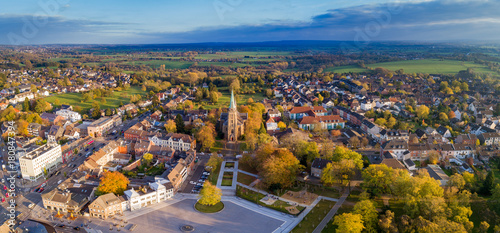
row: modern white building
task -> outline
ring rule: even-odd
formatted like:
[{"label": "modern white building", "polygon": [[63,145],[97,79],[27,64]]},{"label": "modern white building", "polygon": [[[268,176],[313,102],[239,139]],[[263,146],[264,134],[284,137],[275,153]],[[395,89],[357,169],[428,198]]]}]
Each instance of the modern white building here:
[{"label": "modern white building", "polygon": [[145,187],[141,189],[137,190],[131,189],[124,192],[126,200],[122,205],[127,210],[133,211],[150,205],[155,204],[168,199],[172,198],[174,194],[172,185],[168,182],[163,183],[163,182],[158,181],[153,183],[149,183],[149,187]]},{"label": "modern white building", "polygon": [[57,164],[62,163],[62,152],[60,144],[46,144],[35,149],[27,153],[23,156],[19,158],[20,167],[23,179],[28,179],[34,181],[43,176],[45,169],[49,174],[53,169],[57,168]]},{"label": "modern white building", "polygon": [[64,109],[57,111],[55,114],[63,117],[64,119],[69,120],[72,122],[74,122],[82,120],[82,116],[77,112],[66,109]]},{"label": "modern white building", "polygon": [[175,150],[183,151],[187,151],[195,147],[195,140],[190,136],[185,134],[169,133],[170,134],[162,135],[155,135],[151,137],[149,137],[149,140],[153,142],[155,146],[156,145],[164,147],[169,147]]}]

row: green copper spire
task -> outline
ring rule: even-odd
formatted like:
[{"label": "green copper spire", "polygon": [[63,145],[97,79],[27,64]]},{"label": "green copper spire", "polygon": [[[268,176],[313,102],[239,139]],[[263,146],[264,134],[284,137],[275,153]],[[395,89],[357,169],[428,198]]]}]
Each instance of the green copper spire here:
[{"label": "green copper spire", "polygon": [[232,89],[231,91],[231,97],[229,109],[234,109],[232,108],[236,109],[236,103],[234,99],[234,95]]}]

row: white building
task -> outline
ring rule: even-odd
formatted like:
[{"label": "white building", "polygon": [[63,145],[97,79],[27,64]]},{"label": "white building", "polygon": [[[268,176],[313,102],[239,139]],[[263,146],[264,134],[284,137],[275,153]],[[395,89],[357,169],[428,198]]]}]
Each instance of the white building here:
[{"label": "white building", "polygon": [[82,120],[82,116],[77,112],[72,111],[67,109],[64,109],[57,111],[55,114],[63,117],[64,119],[69,120],[72,122],[74,122]]},{"label": "white building", "polygon": [[57,164],[62,163],[62,155],[61,146],[57,144],[47,144],[42,146],[41,146],[34,150],[29,152],[25,155],[19,158],[20,166],[23,178],[28,179],[33,181],[36,180],[44,175],[45,168],[47,172],[49,172],[57,167]]},{"label": "white building", "polygon": [[194,140],[191,136],[184,134],[169,133],[169,134],[164,135],[159,137],[156,135],[148,138],[151,141],[156,145],[163,147],[169,147],[175,150],[183,151],[187,151],[194,147]]},{"label": "white building", "polygon": [[140,209],[149,205],[155,204],[168,199],[172,198],[174,194],[172,186],[169,182],[162,183],[157,181],[153,183],[149,183],[149,187],[145,187],[137,191],[133,189],[127,190],[124,193],[127,200],[121,205],[126,210],[134,211],[135,210]]}]

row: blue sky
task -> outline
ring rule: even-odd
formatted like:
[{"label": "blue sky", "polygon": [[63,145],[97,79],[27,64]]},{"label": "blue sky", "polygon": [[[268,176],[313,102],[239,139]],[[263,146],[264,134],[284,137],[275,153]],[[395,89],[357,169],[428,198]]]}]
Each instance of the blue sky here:
[{"label": "blue sky", "polygon": [[408,1],[368,0],[322,0],[310,1],[288,0],[194,0],[187,1],[119,0],[40,0],[32,1],[22,0],[12,1],[0,0],[0,44],[95,43],[111,44],[120,43],[181,43],[204,42],[241,42],[291,40],[337,40],[360,41],[395,40],[428,41],[500,40],[500,0],[412,0]]}]

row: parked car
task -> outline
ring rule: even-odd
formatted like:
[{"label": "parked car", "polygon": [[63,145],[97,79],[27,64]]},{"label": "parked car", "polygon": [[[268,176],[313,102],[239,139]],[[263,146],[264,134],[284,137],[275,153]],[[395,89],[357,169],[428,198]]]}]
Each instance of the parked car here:
[{"label": "parked car", "polygon": [[81,228],[77,226],[73,228],[74,230],[79,231],[80,229]]},{"label": "parked car", "polygon": [[1,201],[2,203],[5,202],[5,198],[2,198]]},{"label": "parked car", "polygon": [[63,228],[67,227],[63,224],[59,224],[58,227]]},{"label": "parked car", "polygon": [[44,188],[40,188],[40,191],[39,189],[38,193],[42,193],[44,190]]}]

